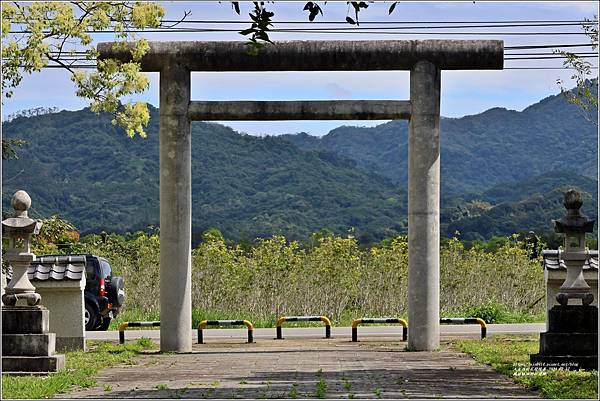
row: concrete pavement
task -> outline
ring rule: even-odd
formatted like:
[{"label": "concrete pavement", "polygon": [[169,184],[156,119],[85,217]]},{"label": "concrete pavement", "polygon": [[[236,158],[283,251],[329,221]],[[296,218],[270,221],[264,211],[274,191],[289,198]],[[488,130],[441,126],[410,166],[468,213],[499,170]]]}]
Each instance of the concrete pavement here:
[{"label": "concrete pavement", "polygon": [[495,372],[488,366],[476,363],[471,357],[453,350],[442,339],[440,352],[405,352],[404,343],[388,337],[366,338],[357,344],[336,335],[331,339],[289,337],[285,340],[261,339],[252,344],[244,343],[242,339],[210,339],[204,345],[194,344],[191,353],[176,354],[149,352],[136,356],[134,364],[112,367],[101,371],[96,377],[96,387],[76,389],[64,395],[65,398],[89,398],[100,399],[123,398],[204,398],[219,399],[242,398],[256,399],[267,398],[447,398],[471,398],[480,399],[503,398],[537,398],[538,394],[514,383],[505,376]]}]

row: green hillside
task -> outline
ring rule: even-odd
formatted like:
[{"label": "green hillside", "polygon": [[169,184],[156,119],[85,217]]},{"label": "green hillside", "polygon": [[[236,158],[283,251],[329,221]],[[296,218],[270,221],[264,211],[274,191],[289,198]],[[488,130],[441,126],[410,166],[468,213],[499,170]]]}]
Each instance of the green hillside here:
[{"label": "green hillside", "polygon": [[[393,121],[373,128],[339,127],[322,138],[301,134],[262,138],[240,134],[220,124],[193,123],[193,230],[195,237],[208,228],[218,227],[227,238],[238,240],[282,234],[289,238],[302,239],[324,228],[343,235],[351,229],[363,244],[406,232],[407,217],[406,174],[406,121]],[[551,230],[550,219],[563,216],[560,191],[572,185],[585,191],[585,212],[593,218],[597,216],[597,127],[583,118],[562,96],[552,96],[520,112],[497,108],[473,116],[442,120],[442,172],[441,227],[443,235],[450,236],[459,230],[465,239],[478,239],[521,232]],[[129,138],[110,123],[110,117],[82,110],[19,118],[3,124],[3,137],[25,139],[29,144],[19,150],[20,159],[3,162],[3,206],[6,213],[12,193],[18,189],[26,189],[33,198],[32,216],[39,217],[58,213],[75,224],[84,233],[107,231],[125,232],[158,225],[159,216],[158,173],[158,110],[152,107],[147,139]]]},{"label": "green hillside", "polygon": [[486,210],[481,210],[479,214],[475,214],[447,224],[443,228],[447,234],[460,232],[461,238],[471,240],[488,239],[494,236],[503,236],[512,233],[525,233],[532,231],[539,233],[548,233],[553,232],[552,219],[558,219],[566,213],[562,204],[564,192],[571,188],[575,188],[583,192],[583,212],[589,217],[597,220],[597,206],[598,202],[597,195],[584,192],[582,187],[574,185],[567,185],[558,187],[546,193],[537,193],[519,201],[505,202],[492,206]]},{"label": "green hillside", "polygon": [[[574,172],[595,178],[597,174],[597,124],[583,118],[577,107],[567,102],[563,95],[555,95],[544,99],[520,112],[499,108],[490,109],[480,114],[458,118],[442,118],[440,123],[441,149],[441,183],[443,192],[453,194],[480,193],[497,184],[516,183],[552,171],[560,170]],[[394,121],[374,127],[338,127],[319,139],[303,134],[284,136],[287,140],[304,149],[319,149],[332,151],[356,160],[360,166],[387,177],[404,186],[407,182],[408,123],[404,121]]]},{"label": "green hillside", "polygon": [[[272,137],[261,138],[241,135],[226,127],[217,124],[193,123],[193,226],[196,234],[210,227],[217,227],[230,239],[248,239],[280,233],[290,238],[306,238],[310,233],[326,228],[338,233],[345,233],[354,227],[356,235],[366,241],[377,240],[406,231],[406,193],[390,183],[388,179],[358,168],[352,160],[326,151],[302,151],[280,138]],[[144,228],[148,225],[158,225],[158,165],[158,109],[152,109],[152,120],[147,139],[130,139],[111,125],[109,116],[94,114],[88,111],[64,112],[29,118],[18,118],[4,125],[5,137],[24,139],[30,143],[20,151],[20,158],[3,163],[3,205],[6,210],[11,194],[18,189],[26,189],[33,198],[34,211],[41,215],[57,213],[70,220],[85,233],[101,231],[124,231]]]}]

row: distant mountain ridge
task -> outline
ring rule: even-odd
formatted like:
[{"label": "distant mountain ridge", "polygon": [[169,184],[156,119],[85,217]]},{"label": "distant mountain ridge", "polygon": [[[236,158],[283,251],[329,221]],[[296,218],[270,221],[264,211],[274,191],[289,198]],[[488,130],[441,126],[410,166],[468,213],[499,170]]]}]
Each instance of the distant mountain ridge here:
[{"label": "distant mountain ridge", "polygon": [[[567,102],[562,94],[548,97],[520,112],[501,108],[492,108],[480,114],[456,118],[442,118],[440,123],[441,151],[441,183],[443,192],[457,194],[468,192],[481,192],[497,184],[521,181],[551,171],[579,171],[581,175],[593,177],[597,176],[597,115],[595,123],[584,120],[576,106]],[[404,121],[393,121],[374,127],[338,127],[321,138],[311,137],[304,133],[282,136],[302,149],[313,150],[329,150],[356,160],[360,166],[373,171],[403,185],[407,183],[408,122]]]},{"label": "distant mountain ridge", "polygon": [[[327,151],[302,151],[281,138],[241,135],[222,125],[199,122],[193,124],[193,160],[192,164],[193,222],[195,235],[210,227],[217,227],[228,237],[237,239],[284,234],[291,238],[305,238],[324,227],[341,234],[356,227],[356,234],[380,239],[406,231],[406,191],[394,185],[386,178],[356,167],[354,161]],[[10,196],[17,189],[26,189],[33,198],[33,212],[45,216],[58,212],[85,232],[136,230],[159,224],[159,201],[158,109],[152,108],[147,139],[130,139],[112,125],[108,115],[97,115],[87,110],[67,111],[28,118],[18,118],[2,126],[6,137],[21,138],[30,143],[20,151],[19,159],[5,162],[3,172],[3,210],[10,210]]]},{"label": "distant mountain ridge", "polygon": [[[351,232],[364,244],[407,232],[406,166],[407,162],[407,122],[393,121],[372,128],[338,127],[320,139],[306,134],[259,137],[242,135],[223,125],[199,122],[193,124],[193,231],[196,238],[204,229],[218,227],[226,237],[238,240],[280,234],[295,239],[305,239],[312,233],[324,228],[339,234]],[[581,117],[573,105],[558,95],[549,97],[521,112],[495,108],[477,115],[441,120],[442,215],[441,222],[442,234],[449,236],[458,231],[472,239],[511,234],[516,231],[549,230],[549,219],[560,217],[564,212],[560,203],[560,190],[574,185],[586,193],[585,211],[593,218],[597,215],[597,127]],[[16,189],[26,189],[32,196],[34,218],[58,213],[73,222],[84,233],[102,231],[131,231],[158,224],[158,110],[152,107],[147,139],[131,139],[110,123],[110,116],[93,114],[86,109],[29,117],[20,117],[3,124],[3,137],[23,139],[30,143],[19,151],[20,158],[3,163],[3,208],[10,211],[10,197]]]}]

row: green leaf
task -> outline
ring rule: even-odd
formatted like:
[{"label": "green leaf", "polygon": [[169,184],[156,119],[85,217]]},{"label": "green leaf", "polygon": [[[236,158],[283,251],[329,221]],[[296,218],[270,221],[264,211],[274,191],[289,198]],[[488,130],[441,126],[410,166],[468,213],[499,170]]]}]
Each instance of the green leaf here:
[{"label": "green leaf", "polygon": [[250,34],[254,32],[255,32],[254,28],[249,28],[244,30],[243,30],[239,32],[240,34],[245,36]]}]

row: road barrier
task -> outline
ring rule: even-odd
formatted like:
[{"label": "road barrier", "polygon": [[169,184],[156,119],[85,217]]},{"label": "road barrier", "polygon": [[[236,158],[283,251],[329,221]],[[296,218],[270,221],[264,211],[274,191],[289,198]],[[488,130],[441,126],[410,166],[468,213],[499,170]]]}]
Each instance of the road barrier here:
[{"label": "road barrier", "polygon": [[388,323],[398,323],[403,326],[402,341],[406,341],[408,332],[408,324],[405,319],[393,318],[362,318],[353,320],[352,325],[352,342],[358,342],[358,325],[363,324]]},{"label": "road barrier", "polygon": [[248,343],[253,343],[253,334],[254,326],[250,321],[246,320],[204,320],[199,323],[197,330],[198,338],[198,344],[203,344],[203,331],[206,326],[236,325],[245,325],[248,330]]},{"label": "road barrier", "polygon": [[139,322],[126,322],[122,324],[118,327],[119,335],[119,342],[120,344],[124,344],[125,340],[125,330],[130,327],[159,327],[160,325],[160,321],[143,321]]},{"label": "road barrier", "polygon": [[486,323],[483,319],[479,318],[441,318],[439,323],[446,324],[479,324],[481,327],[481,339],[486,338],[487,332],[487,327]]},{"label": "road barrier", "polygon": [[282,334],[282,324],[287,321],[289,322],[302,321],[322,321],[325,325],[325,338],[331,338],[331,322],[329,318],[325,316],[282,316],[277,320],[276,327],[276,339],[283,339]]}]

